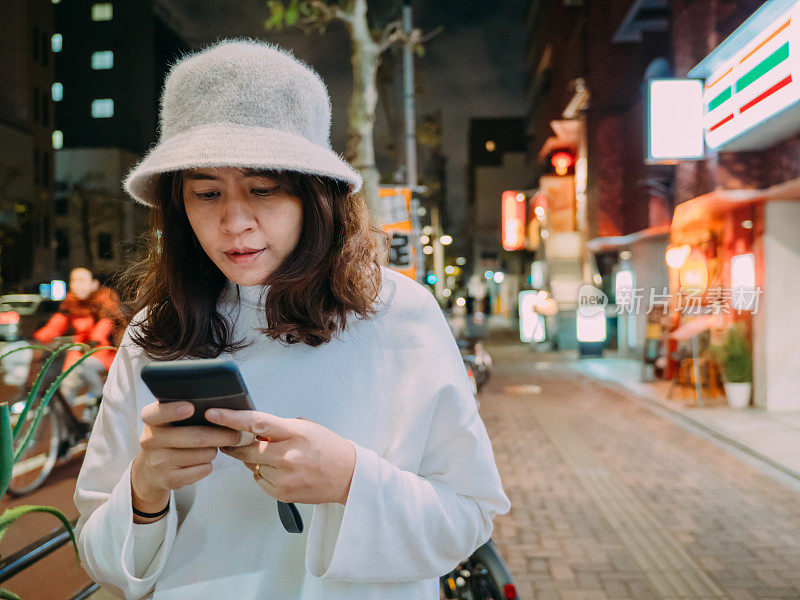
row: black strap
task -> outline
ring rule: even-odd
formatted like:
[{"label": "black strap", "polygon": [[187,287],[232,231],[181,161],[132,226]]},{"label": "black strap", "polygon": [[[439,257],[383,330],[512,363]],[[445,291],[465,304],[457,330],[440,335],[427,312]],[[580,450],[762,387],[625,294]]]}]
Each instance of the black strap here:
[{"label": "black strap", "polygon": [[137,510],[136,508],[132,506],[133,513],[138,516],[144,518],[154,518],[162,516],[168,512],[170,506],[169,502],[165,508],[158,512],[154,513],[148,513],[141,511]]}]

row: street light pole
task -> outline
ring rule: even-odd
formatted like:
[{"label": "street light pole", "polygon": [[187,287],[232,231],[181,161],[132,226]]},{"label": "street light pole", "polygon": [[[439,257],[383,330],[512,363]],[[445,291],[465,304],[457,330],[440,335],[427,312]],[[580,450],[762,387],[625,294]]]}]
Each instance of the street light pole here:
[{"label": "street light pole", "polygon": [[403,51],[403,78],[404,100],[406,166],[407,184],[411,191],[412,196],[411,203],[412,235],[415,252],[416,268],[416,280],[421,283],[425,277],[425,259],[420,241],[421,229],[419,210],[420,206],[417,195],[418,189],[418,182],[414,101],[414,73],[412,8],[409,0],[405,0],[402,11],[405,40]]}]

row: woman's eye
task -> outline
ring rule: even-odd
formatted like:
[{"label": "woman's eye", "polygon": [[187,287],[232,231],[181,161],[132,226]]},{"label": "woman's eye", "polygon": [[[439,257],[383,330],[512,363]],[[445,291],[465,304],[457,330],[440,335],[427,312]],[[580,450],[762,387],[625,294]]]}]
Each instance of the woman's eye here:
[{"label": "woman's eye", "polygon": [[278,186],[270,188],[255,188],[250,191],[257,196],[271,196],[277,193],[280,188]]},{"label": "woman's eye", "polygon": [[219,192],[215,191],[211,191],[209,192],[195,192],[196,197],[202,200],[210,200],[214,199],[218,196]]}]

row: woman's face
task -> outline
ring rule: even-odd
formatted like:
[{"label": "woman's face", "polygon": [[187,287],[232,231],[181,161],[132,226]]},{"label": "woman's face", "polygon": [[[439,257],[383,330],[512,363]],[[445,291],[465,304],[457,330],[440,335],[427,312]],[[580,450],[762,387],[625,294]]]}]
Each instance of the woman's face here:
[{"label": "woman's face", "polygon": [[295,248],[300,237],[302,225],[302,204],[300,199],[290,195],[275,181],[252,170],[228,167],[190,169],[183,172],[183,200],[187,216],[201,246],[208,256],[231,282],[241,285],[263,285],[267,278]]}]

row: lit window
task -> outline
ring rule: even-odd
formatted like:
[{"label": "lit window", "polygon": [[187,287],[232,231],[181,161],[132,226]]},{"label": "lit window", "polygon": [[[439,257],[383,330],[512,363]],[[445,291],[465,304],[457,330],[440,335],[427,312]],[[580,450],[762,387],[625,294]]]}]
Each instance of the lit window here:
[{"label": "lit window", "polygon": [[113,68],[113,62],[114,58],[113,51],[98,51],[91,54],[91,63],[92,69],[97,70],[109,69]]},{"label": "lit window", "polygon": [[53,149],[58,150],[63,147],[63,132],[59,130],[55,130],[52,135],[52,143]]},{"label": "lit window", "polygon": [[113,16],[113,7],[112,3],[96,3],[92,5],[91,15],[92,21],[110,21]]},{"label": "lit window", "polygon": [[51,3],[54,4],[60,4],[61,0],[51,0]]},{"label": "lit window", "polygon": [[63,43],[62,35],[57,33],[51,36],[51,48],[54,53],[61,52],[62,48],[62,41]]},{"label": "lit window", "polygon": [[60,102],[63,98],[63,85],[59,82],[55,82],[51,87],[51,94],[53,102]]},{"label": "lit window", "polygon": [[91,110],[92,117],[97,118],[106,118],[113,117],[114,113],[114,103],[113,99],[97,99],[92,101]]}]

